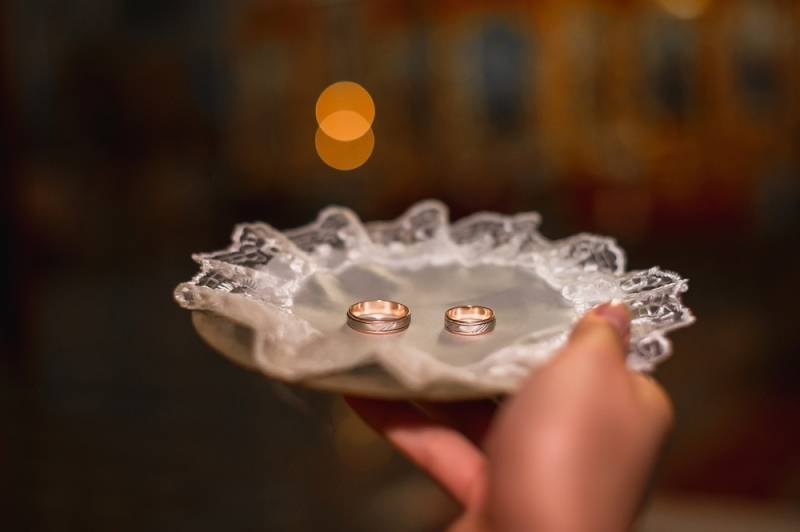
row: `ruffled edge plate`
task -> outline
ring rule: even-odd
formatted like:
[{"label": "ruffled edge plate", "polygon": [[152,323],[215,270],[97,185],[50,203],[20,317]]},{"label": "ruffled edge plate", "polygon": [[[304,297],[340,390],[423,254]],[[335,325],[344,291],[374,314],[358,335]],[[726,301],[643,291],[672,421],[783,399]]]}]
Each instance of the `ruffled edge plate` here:
[{"label": "ruffled edge plate", "polygon": [[[629,305],[632,313],[631,343],[627,363],[632,370],[649,372],[671,355],[672,346],[666,335],[671,331],[694,323],[694,317],[680,297],[688,288],[688,281],[676,273],[658,268],[626,272],[624,252],[612,238],[585,233],[550,242],[539,233],[540,215],[532,212],[508,216],[484,211],[450,223],[446,205],[432,199],[413,205],[406,213],[393,221],[362,223],[352,210],[335,206],[322,210],[314,223],[283,233],[261,222],[236,225],[230,246],[222,250],[192,255],[201,270],[189,281],[178,285],[173,295],[180,306],[192,311],[194,327],[207,343],[236,362],[273,378],[326,390],[375,397],[453,400],[477,398],[512,392],[524,376],[564,342],[566,331],[532,334],[466,368],[447,366],[425,352],[366,351],[347,361],[321,363],[313,355],[325,352],[325,335],[291,312],[292,297],[305,280],[319,272],[339,273],[353,265],[368,261],[399,267],[454,262],[467,266],[486,264],[521,267],[534,272],[558,292],[573,307],[576,318],[597,304],[617,298]],[[420,365],[427,365],[429,378],[421,380],[411,371]]]}]

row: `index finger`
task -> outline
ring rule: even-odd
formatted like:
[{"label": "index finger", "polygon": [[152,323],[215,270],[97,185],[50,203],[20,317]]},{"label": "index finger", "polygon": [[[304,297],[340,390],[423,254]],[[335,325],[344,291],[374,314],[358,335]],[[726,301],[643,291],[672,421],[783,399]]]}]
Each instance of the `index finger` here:
[{"label": "index finger", "polygon": [[447,426],[432,420],[408,403],[404,402],[346,397],[344,399],[365,422],[382,435],[413,462],[434,479],[461,504],[466,507],[475,499],[484,487],[485,481],[486,458],[480,450],[461,433]]}]

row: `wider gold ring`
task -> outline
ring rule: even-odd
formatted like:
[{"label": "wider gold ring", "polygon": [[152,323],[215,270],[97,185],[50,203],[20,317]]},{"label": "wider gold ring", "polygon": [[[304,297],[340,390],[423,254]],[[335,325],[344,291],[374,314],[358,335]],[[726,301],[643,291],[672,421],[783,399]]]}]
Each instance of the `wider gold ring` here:
[{"label": "wider gold ring", "polygon": [[350,306],[347,312],[347,326],[361,333],[383,335],[401,332],[409,327],[411,316],[409,308],[404,304],[392,301],[376,299],[361,301]]}]

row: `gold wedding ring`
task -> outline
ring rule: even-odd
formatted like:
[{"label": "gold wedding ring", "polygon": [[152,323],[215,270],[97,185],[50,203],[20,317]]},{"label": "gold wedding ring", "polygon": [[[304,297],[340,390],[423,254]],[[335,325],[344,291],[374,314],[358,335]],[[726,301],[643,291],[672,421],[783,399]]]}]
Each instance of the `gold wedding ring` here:
[{"label": "gold wedding ring", "polygon": [[347,325],[358,332],[379,335],[393,334],[407,329],[410,323],[411,315],[408,307],[402,303],[377,299],[358,302],[350,306],[347,313]]},{"label": "gold wedding ring", "polygon": [[476,305],[462,305],[449,308],[445,313],[445,328],[448,332],[460,335],[473,336],[486,334],[494,330],[496,323],[494,311],[488,307]]}]

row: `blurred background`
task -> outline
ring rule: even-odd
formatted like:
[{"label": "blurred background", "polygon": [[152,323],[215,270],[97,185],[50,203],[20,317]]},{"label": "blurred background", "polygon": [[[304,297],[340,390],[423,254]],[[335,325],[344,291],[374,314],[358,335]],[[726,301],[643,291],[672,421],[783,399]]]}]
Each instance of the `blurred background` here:
[{"label": "blurred background", "polygon": [[[172,288],[196,272],[189,253],[225,247],[234,222],[262,220],[282,229],[304,224],[329,203],[350,206],[366,220],[394,218],[413,202],[431,196],[449,204],[454,219],[479,210],[542,212],[544,236],[557,239],[582,230],[615,235],[627,250],[631,269],[656,265],[675,270],[692,280],[685,300],[699,317],[697,325],[674,334],[675,356],[656,373],[674,398],[678,422],[639,528],[643,531],[800,530],[800,345],[797,338],[800,202],[800,5],[794,0],[439,1],[92,0],[10,0],[0,3],[0,90],[3,254],[2,261],[0,485],[6,509],[0,515],[4,530],[324,530],[383,531],[440,530],[457,511],[452,502],[360,423],[336,397],[281,387],[235,366],[204,345],[172,298]],[[363,85],[375,99],[374,152],[364,166],[346,173],[325,166],[314,150],[314,102],[327,84],[350,79]]]}]

